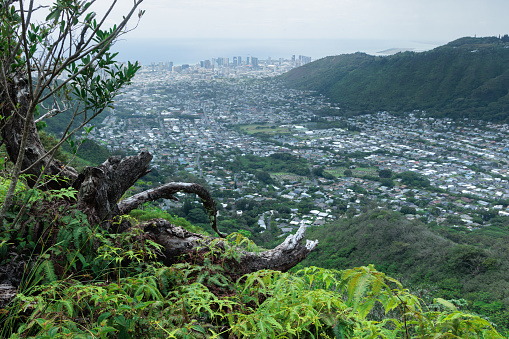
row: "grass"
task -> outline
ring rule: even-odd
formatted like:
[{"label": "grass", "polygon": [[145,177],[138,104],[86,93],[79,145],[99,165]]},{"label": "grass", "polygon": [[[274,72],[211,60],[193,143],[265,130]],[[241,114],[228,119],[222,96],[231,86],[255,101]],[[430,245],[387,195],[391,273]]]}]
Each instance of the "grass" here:
[{"label": "grass", "polygon": [[275,125],[249,124],[251,125],[245,125],[239,126],[241,130],[242,131],[248,134],[253,135],[251,134],[261,133],[270,135],[283,134],[288,134],[292,133],[291,129],[288,127],[279,127]]},{"label": "grass", "polygon": [[291,181],[304,182],[308,182],[311,180],[307,177],[301,176],[291,173],[283,172],[279,172],[277,173],[270,173],[273,178],[279,181],[286,180]]},{"label": "grass", "polygon": [[[367,175],[372,176],[378,176],[378,170],[375,168],[354,168],[356,169],[351,169],[353,178],[354,177],[363,177]],[[344,177],[343,173],[348,168],[344,167],[336,167],[331,169],[327,169],[326,171],[336,177]]]},{"label": "grass", "polygon": [[332,169],[325,170],[325,172],[326,172],[336,177],[336,178],[344,176],[343,175],[343,171],[346,169],[344,168],[336,168]]}]

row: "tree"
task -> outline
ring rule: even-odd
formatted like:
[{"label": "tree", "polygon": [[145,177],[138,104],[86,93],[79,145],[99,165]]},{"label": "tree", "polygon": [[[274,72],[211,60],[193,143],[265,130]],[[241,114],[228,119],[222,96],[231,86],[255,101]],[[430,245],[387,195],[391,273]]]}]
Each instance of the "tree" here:
[{"label": "tree", "polygon": [[272,178],[268,172],[261,170],[263,171],[256,171],[255,176],[258,180],[266,184],[270,184],[274,183],[274,182]]},{"label": "tree", "polygon": [[430,186],[430,181],[423,176],[417,173],[410,171],[406,171],[399,174],[398,173],[398,177],[402,179],[401,182],[403,184],[412,186],[425,188]]},{"label": "tree", "polygon": [[379,173],[378,172],[380,178],[391,178],[392,176],[392,171],[389,169],[382,169],[384,170],[380,170]]},{"label": "tree", "polygon": [[207,215],[203,209],[201,208],[196,207],[196,208],[191,209],[188,214],[188,219],[189,217],[190,221],[198,223],[207,223],[209,220]]},{"label": "tree", "polygon": [[[58,204],[66,204],[85,214],[90,224],[98,224],[110,233],[126,232],[133,224],[120,217],[141,205],[161,198],[175,199],[174,194],[178,192],[192,193],[200,197],[212,223],[212,227],[219,236],[224,236],[216,227],[217,206],[209,193],[203,186],[191,183],[172,182],[122,199],[126,191],[140,178],[150,172],[149,165],[153,155],[146,152],[124,158],[111,157],[99,166],[85,168],[82,173],[55,159],[56,152],[66,140],[76,154],[76,144],[71,138],[83,129],[88,133],[93,129],[88,124],[114,102],[115,95],[131,81],[140,67],[137,63],[122,65],[115,61],[116,54],[110,52],[110,48],[115,41],[129,30],[128,24],[133,16],[141,17],[145,11],[138,9],[143,0],[134,0],[131,8],[119,24],[109,28],[105,27],[108,17],[115,9],[116,0],[112,2],[106,13],[100,18],[91,8],[95,0],[57,0],[50,6],[35,6],[33,0],[27,4],[22,0],[5,0],[0,3],[0,118],[1,138],[11,162],[10,183],[0,213],[4,229],[22,234],[42,235],[19,221],[29,207],[25,199],[16,216],[4,223],[7,214],[17,202],[12,199],[19,181],[23,177],[29,187],[44,191],[51,190],[61,192]],[[240,259],[243,273],[266,268],[286,270],[298,263],[316,246],[315,242],[300,244],[305,234],[303,229],[276,248],[262,255],[245,252]],[[203,237],[183,230],[161,218],[139,226],[163,247],[161,254],[169,260],[196,247]],[[69,124],[56,145],[47,151],[41,142],[35,124],[59,114],[69,114]],[[42,23],[36,23],[33,17],[42,15],[46,18]],[[40,106],[44,114],[38,118],[34,115]]]},{"label": "tree", "polygon": [[[11,177],[11,184],[0,214],[2,218],[12,202],[12,195],[21,174],[30,175],[30,186],[45,186],[53,188],[66,187],[63,179],[76,180],[77,171],[54,160],[54,154],[61,144],[83,127],[112,103],[114,97],[120,88],[129,83],[139,66],[131,63],[126,67],[119,67],[113,59],[114,55],[109,52],[110,45],[125,31],[127,24],[141,2],[136,0],[131,10],[120,24],[103,31],[104,21],[113,9],[113,4],[106,15],[98,22],[89,8],[94,1],[74,1],[58,2],[48,8],[41,6],[34,8],[34,4],[31,0],[27,8],[23,8],[23,1],[7,0],[1,6],[1,70],[0,74],[2,106],[1,115],[2,140],[14,165]],[[61,138],[59,143],[49,151],[44,150],[36,131],[35,124],[44,119],[65,112],[73,114],[65,133]],[[46,8],[49,12],[44,23],[35,25],[31,18]],[[34,114],[39,106],[48,109],[42,118],[34,120]],[[78,129],[70,130],[71,126],[74,121],[79,121]],[[69,73],[67,79],[60,81],[56,79],[65,73]],[[44,107],[43,102],[52,99],[52,107]]]},{"label": "tree", "polygon": [[413,207],[406,206],[402,206],[400,212],[404,214],[416,214],[416,209]]}]

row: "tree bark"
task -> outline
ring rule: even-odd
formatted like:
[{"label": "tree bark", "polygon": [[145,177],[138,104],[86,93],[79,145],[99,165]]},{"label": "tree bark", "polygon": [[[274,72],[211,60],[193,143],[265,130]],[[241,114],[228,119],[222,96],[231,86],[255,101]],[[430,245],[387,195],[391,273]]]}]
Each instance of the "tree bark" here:
[{"label": "tree bark", "polygon": [[5,308],[14,298],[17,294],[17,288],[9,284],[1,284],[0,287],[0,309]]},{"label": "tree bark", "polygon": [[122,214],[117,203],[128,189],[134,185],[136,181],[145,175],[150,172],[149,164],[152,159],[152,155],[147,152],[143,152],[136,156],[132,156],[122,159],[118,156],[111,157],[102,164],[96,167],[87,167],[79,176],[72,186],[79,191],[78,208],[88,216],[91,223],[95,224],[99,223],[110,227],[113,219],[117,216]]},{"label": "tree bark", "polygon": [[285,272],[296,265],[307,257],[315,248],[318,244],[318,240],[311,241],[307,239],[305,244],[301,243],[305,237],[306,226],[302,225],[294,235],[288,235],[285,241],[273,249],[258,254],[251,252],[243,252],[240,261],[240,266],[243,274],[249,273],[265,269],[276,270]]},{"label": "tree bark", "polygon": [[[2,140],[5,145],[8,156],[14,162],[16,161],[20,148],[24,127],[27,110],[30,105],[29,98],[29,90],[27,81],[19,76],[15,76],[12,80],[7,82],[7,88],[3,88],[1,95],[0,113],[1,121],[0,127]],[[28,183],[33,184],[36,178],[40,175],[43,168],[45,169],[45,174],[49,176],[58,176],[61,180],[52,180],[45,186],[50,189],[59,189],[63,187],[69,187],[72,182],[77,178],[78,174],[73,167],[65,166],[57,160],[49,161],[51,157],[46,157],[39,161],[47,152],[40,139],[36,127],[35,123],[32,119],[29,128],[28,140],[21,168],[25,173],[30,176]],[[37,165],[29,168],[38,161]]]}]

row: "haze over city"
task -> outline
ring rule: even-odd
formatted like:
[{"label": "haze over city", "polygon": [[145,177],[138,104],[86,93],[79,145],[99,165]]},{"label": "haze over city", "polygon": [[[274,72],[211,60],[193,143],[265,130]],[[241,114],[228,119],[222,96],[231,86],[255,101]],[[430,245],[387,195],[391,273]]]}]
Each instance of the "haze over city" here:
[{"label": "haze over city", "polygon": [[[145,38],[226,38],[249,39],[364,39],[436,41],[445,42],[464,36],[488,36],[501,34],[506,30],[509,5],[508,1],[494,0],[483,1],[477,0],[419,0],[415,1],[397,0],[378,1],[374,0],[318,0],[313,2],[301,0],[285,0],[277,1],[261,0],[257,2],[225,0],[218,1],[188,0],[167,1],[163,0],[143,1],[141,6],[146,12],[138,27],[128,35],[130,39]],[[115,6],[117,15],[121,15],[129,9],[131,1],[124,1]],[[96,4],[99,14],[107,4],[101,2]]]},{"label": "haze over city", "polygon": [[[418,51],[428,50],[463,36],[496,36],[504,34],[507,26],[505,13],[509,10],[509,3],[497,0],[481,1],[476,0],[458,1],[414,1],[392,0],[387,1],[363,0],[319,0],[312,3],[301,0],[243,2],[230,0],[216,1],[193,0],[189,1],[173,1],[151,0],[142,2],[141,7],[145,12],[135,29],[118,42],[116,47],[122,59],[138,60],[147,64],[152,61],[170,60],[176,63],[195,63],[202,59],[218,56],[230,56],[241,53],[260,57],[289,57],[293,54],[309,55],[315,60],[326,56],[357,52],[374,53],[388,49],[397,48]],[[131,2],[124,1],[115,5],[114,16],[108,19],[112,23],[128,12]],[[98,14],[106,12],[107,3],[99,2],[93,5]]]}]

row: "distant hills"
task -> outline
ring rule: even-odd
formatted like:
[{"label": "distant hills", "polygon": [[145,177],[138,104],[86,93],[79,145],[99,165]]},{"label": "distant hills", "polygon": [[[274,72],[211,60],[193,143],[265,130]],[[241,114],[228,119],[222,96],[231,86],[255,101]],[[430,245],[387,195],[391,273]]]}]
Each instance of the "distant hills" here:
[{"label": "distant hills", "polygon": [[465,37],[426,52],[404,52],[389,56],[375,56],[359,53],[327,57],[295,69],[280,77],[289,85],[295,88],[313,90],[328,97],[344,109],[358,113],[385,110],[395,113],[416,110],[425,110],[437,117],[466,118],[481,119],[491,121],[509,121],[509,35],[501,38],[492,37],[482,38]]}]

